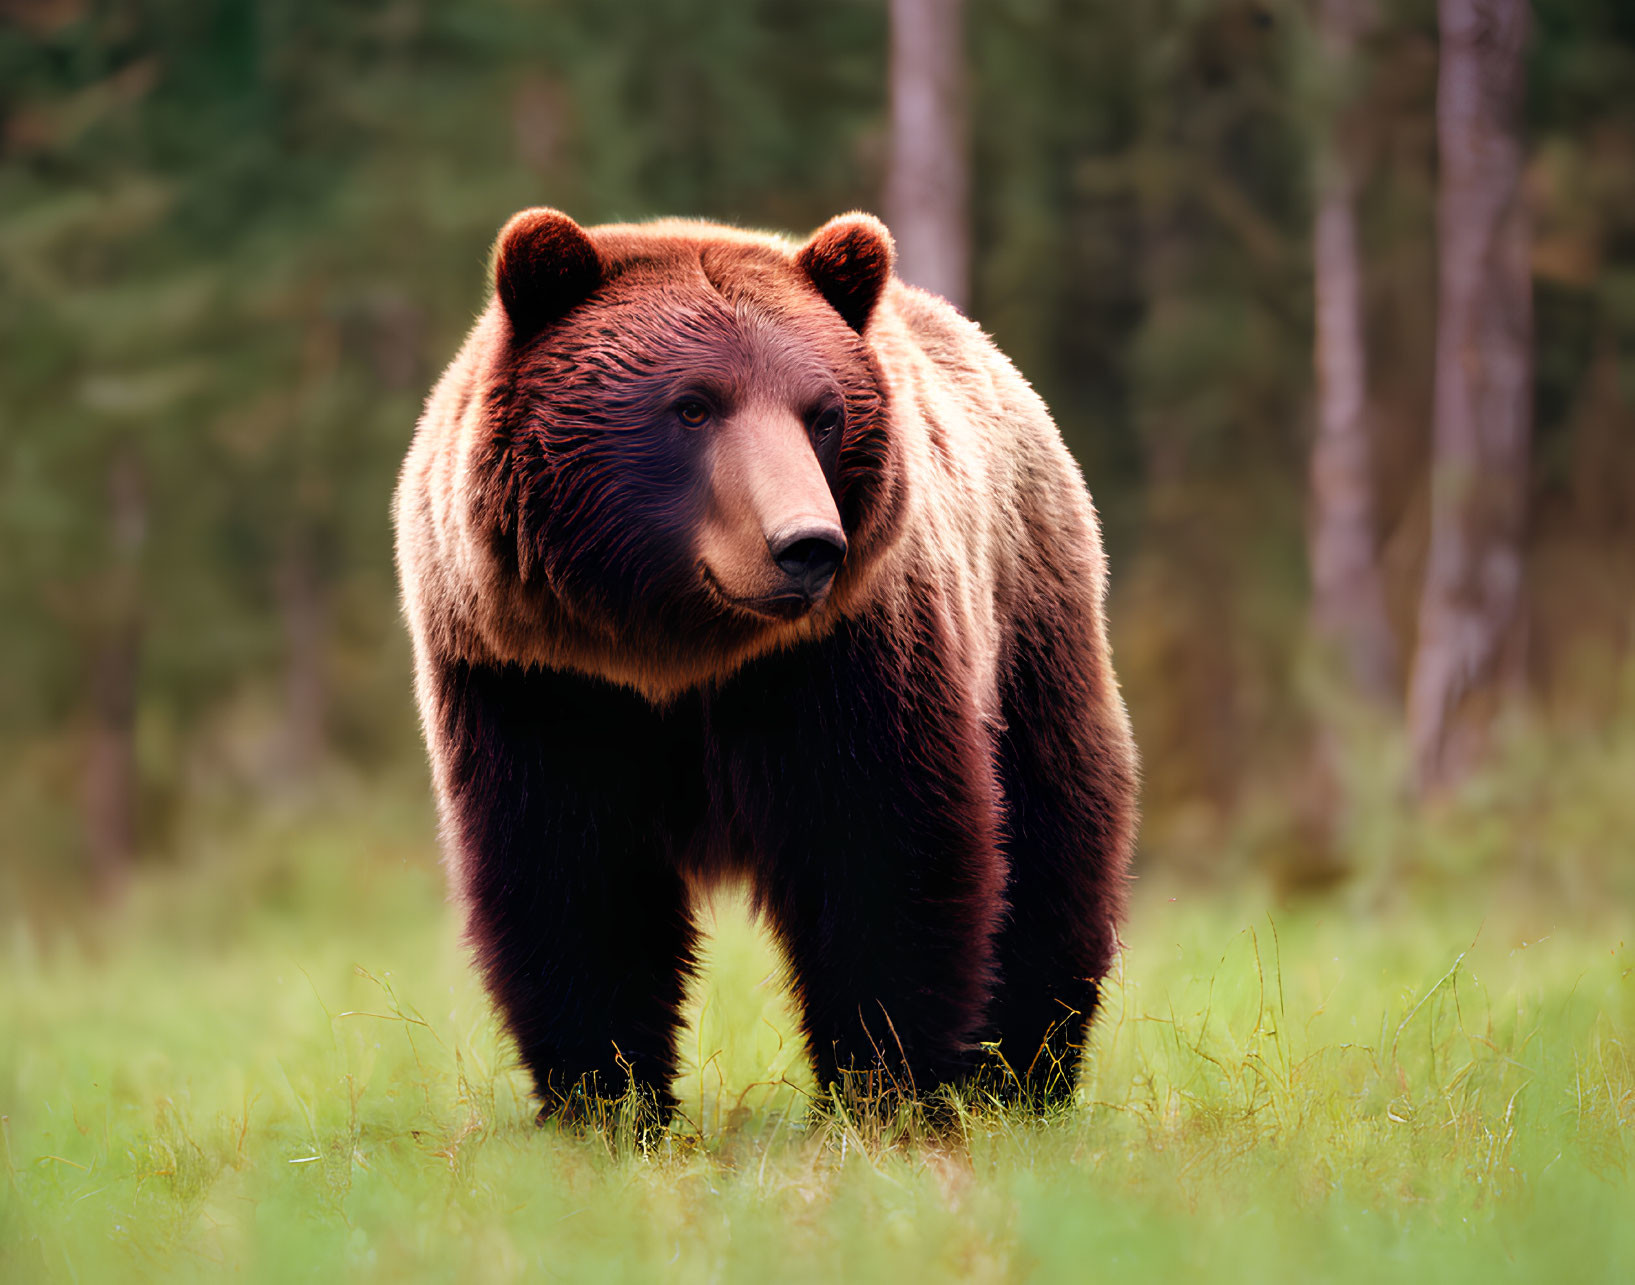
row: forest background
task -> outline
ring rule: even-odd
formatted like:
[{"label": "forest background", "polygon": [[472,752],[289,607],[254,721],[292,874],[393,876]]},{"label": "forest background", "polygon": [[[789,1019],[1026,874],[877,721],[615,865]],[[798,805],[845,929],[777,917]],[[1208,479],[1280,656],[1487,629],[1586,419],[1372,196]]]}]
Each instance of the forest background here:
[{"label": "forest background", "polygon": [[[573,1218],[582,1153],[554,1152],[544,1179],[524,1100],[442,905],[432,813],[391,559],[389,496],[423,396],[483,303],[490,240],[515,208],[552,203],[584,222],[683,214],[804,233],[843,209],[874,209],[896,230],[903,274],[960,302],[1047,398],[1106,526],[1114,655],[1146,767],[1130,978],[1071,1127],[973,1161],[993,1185],[969,1188],[863,1147],[887,1187],[808,1186],[775,1147],[733,1159],[732,1128],[783,1129],[780,1106],[741,1118],[727,1090],[793,1076],[786,1011],[755,1007],[776,966],[739,918],[719,935],[725,989],[702,1001],[692,1079],[714,1168],[610,1179],[607,1221],[567,1225],[585,1255],[619,1253],[629,1227],[676,1228],[703,1280],[738,1252],[680,1178],[724,1189],[777,1272],[795,1243],[819,1277],[855,1249],[891,1278],[890,1246],[960,1255],[947,1274],[1000,1276],[1141,1237],[1156,1271],[1260,1261],[1264,1209],[1318,1209],[1301,1234],[1363,1272],[1364,1213],[1433,1257],[1397,1261],[1488,1280],[1597,1249],[1612,1280],[1635,1121],[1627,931],[1635,880],[1635,8],[1622,0],[642,0],[0,0],[0,1141],[0,1265],[78,1278],[76,1254],[169,1266],[244,1260],[243,1191],[303,1229],[314,1264],[361,1263],[380,1227],[434,1255],[489,1234],[494,1278],[526,1277],[562,1243],[552,1220],[516,1219],[542,1182]],[[385,1011],[404,1023],[414,1057],[382,1064],[347,1032]],[[1478,1032],[1457,987],[1474,936],[1500,983]],[[1281,970],[1244,921],[1281,934],[1311,1054],[1292,1055]],[[477,1144],[508,1157],[480,1200],[464,1186]],[[812,1144],[841,1174],[860,1141],[843,1129]],[[393,991],[459,998],[424,1020]],[[1057,1234],[1093,1208],[1111,1221],[1077,1241]],[[923,1191],[905,1241],[892,1203]],[[630,1250],[670,1262],[666,1230]],[[842,1212],[814,1224],[811,1191]]]},{"label": "forest background", "polygon": [[[1515,780],[1482,800],[1518,827],[1572,801],[1611,737],[1629,736],[1635,589],[1635,12],[1613,0],[1546,0],[1536,6],[1508,105],[1521,151],[1510,185],[1523,240],[1519,381],[1497,395],[1520,422],[1521,447],[1502,462],[1521,513],[1492,540],[1521,560],[1514,605],[1478,622],[1504,649],[1459,691],[1479,741],[1443,773],[1418,761],[1408,697],[1425,642],[1438,424],[1438,13],[1432,1],[1100,4],[1061,0],[971,4],[948,86],[930,88],[946,129],[893,144],[887,7],[877,3],[315,3],[11,1],[0,37],[0,622],[0,874],[8,903],[62,907],[174,852],[188,825],[333,787],[419,789],[420,757],[390,555],[388,497],[421,398],[483,300],[483,262],[496,227],[515,207],[550,202],[588,222],[680,213],[802,232],[853,206],[884,212],[920,275],[959,299],[1049,400],[1106,522],[1117,662],[1146,761],[1144,867],[1226,878],[1259,871],[1296,888],[1438,862],[1377,823],[1447,794],[1477,765]],[[1458,859],[1509,866],[1528,859],[1508,843]],[[1322,539],[1339,538],[1341,566],[1323,584]],[[1555,851],[1531,875],[1559,877]]]}]

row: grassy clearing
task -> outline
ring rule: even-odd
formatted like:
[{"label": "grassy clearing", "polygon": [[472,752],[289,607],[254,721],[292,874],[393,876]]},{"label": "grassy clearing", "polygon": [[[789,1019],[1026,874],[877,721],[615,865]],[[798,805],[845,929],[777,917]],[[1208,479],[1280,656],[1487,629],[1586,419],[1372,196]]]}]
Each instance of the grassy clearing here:
[{"label": "grassy clearing", "polygon": [[771,953],[731,898],[721,902],[681,1093],[689,1120],[647,1157],[616,1137],[576,1138],[533,1128],[523,1081],[465,964],[421,826],[368,815],[255,836],[143,883],[135,906],[90,949],[9,929],[0,976],[0,1279],[334,1278],[791,1280],[1080,1279],[1096,1276],[1366,1279],[1626,1279],[1634,1259],[1635,977],[1622,921],[1574,922],[1544,906],[1360,914],[1331,902],[1264,912],[1142,888],[1125,958],[1075,1110],[1039,1124],[970,1102],[962,1145],[903,1141],[836,1113],[816,1112]]}]

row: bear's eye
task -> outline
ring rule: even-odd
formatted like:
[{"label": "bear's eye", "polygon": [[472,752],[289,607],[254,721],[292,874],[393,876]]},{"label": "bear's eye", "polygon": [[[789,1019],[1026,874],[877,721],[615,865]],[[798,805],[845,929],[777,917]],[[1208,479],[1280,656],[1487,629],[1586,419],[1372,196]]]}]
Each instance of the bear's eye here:
[{"label": "bear's eye", "polygon": [[708,406],[702,401],[696,398],[686,398],[676,404],[675,411],[678,419],[686,426],[692,428],[700,427],[709,419],[710,413]]},{"label": "bear's eye", "polygon": [[841,414],[838,409],[831,407],[819,413],[813,422],[811,431],[815,439],[819,441],[826,440],[841,424]]}]

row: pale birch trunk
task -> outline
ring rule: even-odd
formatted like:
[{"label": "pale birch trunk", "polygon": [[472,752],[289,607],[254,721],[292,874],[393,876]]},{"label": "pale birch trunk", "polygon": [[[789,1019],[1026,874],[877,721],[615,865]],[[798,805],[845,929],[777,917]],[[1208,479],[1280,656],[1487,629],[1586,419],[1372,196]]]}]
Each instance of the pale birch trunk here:
[{"label": "pale birch trunk", "polygon": [[1439,184],[1439,302],[1434,409],[1431,533],[1407,711],[1416,784],[1425,793],[1454,784],[1481,754],[1504,682],[1518,669],[1532,385],[1532,327],[1529,237],[1522,192],[1524,60],[1530,17],[1525,0],[1441,0],[1438,100]]},{"label": "pale birch trunk", "polygon": [[963,14],[961,0],[891,0],[891,52],[890,75],[891,121],[890,167],[885,184],[885,214],[898,248],[897,272],[905,280],[942,296],[964,311],[969,305],[968,143],[965,108]]},{"label": "pale birch trunk", "polygon": [[[1319,157],[1314,242],[1315,365],[1318,419],[1310,462],[1309,554],[1313,586],[1312,617],[1315,636],[1342,659],[1354,689],[1380,704],[1397,699],[1397,662],[1378,557],[1379,544],[1368,404],[1363,279],[1358,238],[1356,205],[1360,183],[1355,102],[1348,102],[1338,111]],[[1345,83],[1351,79],[1357,40],[1370,16],[1371,0],[1320,0],[1317,15],[1327,74]]]}]

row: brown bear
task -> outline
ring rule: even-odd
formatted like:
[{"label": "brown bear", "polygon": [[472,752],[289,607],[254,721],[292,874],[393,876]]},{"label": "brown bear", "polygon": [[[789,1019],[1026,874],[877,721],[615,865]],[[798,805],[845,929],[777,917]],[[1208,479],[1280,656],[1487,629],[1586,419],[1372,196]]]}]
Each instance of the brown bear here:
[{"label": "brown bear", "polygon": [[1086,486],[1041,400],[979,329],[944,301],[893,278],[894,243],[882,223],[859,212],[831,220],[804,243],[688,220],[584,228],[554,209],[528,209],[507,222],[494,251],[494,296],[426,403],[396,493],[397,555],[451,879],[483,974],[550,1114],[586,1091],[638,1089],[667,1104],[683,997],[696,960],[695,897],[711,880],[744,878],[784,952],[818,1077],[827,1085],[855,1071],[919,1096],[993,1065],[1009,1094],[1039,1104],[1071,1093],[1075,1057],[1115,949],[1136,816],[1136,758],[1104,635],[1104,555]]}]

